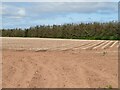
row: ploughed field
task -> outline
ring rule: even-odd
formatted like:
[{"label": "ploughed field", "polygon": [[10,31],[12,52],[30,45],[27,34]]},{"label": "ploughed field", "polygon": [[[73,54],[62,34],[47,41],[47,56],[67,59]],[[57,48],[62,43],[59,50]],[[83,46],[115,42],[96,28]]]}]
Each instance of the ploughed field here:
[{"label": "ploughed field", "polygon": [[34,38],[19,38],[11,37],[9,38],[6,37],[2,38],[2,62],[3,66],[2,71],[2,76],[3,80],[2,83],[3,87],[8,88],[14,87],[21,88],[74,88],[103,88],[112,86],[114,89],[114,87],[118,87],[118,53],[119,43],[118,41],[104,40],[74,40],[66,39]]}]

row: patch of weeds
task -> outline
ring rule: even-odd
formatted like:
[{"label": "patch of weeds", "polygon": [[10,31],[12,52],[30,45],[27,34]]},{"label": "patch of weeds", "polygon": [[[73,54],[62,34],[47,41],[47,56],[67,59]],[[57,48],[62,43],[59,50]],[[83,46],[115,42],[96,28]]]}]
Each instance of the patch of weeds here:
[{"label": "patch of weeds", "polygon": [[108,53],[105,51],[102,53],[103,55],[104,56]]},{"label": "patch of weeds", "polygon": [[108,89],[112,89],[112,85],[107,85],[106,88]]}]

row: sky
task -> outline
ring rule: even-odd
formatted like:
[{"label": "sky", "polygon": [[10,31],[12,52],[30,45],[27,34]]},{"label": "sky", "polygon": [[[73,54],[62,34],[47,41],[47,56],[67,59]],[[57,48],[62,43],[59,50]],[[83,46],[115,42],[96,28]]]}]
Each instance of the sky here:
[{"label": "sky", "polygon": [[76,24],[83,22],[83,23],[94,22],[102,22],[117,21],[118,19],[118,3],[116,2],[3,2],[1,6],[0,5],[0,9],[2,9],[2,14],[0,11],[0,13],[2,16],[2,26],[0,26],[2,28],[28,28],[32,26],[41,25],[51,25],[55,24],[59,25],[69,23],[78,23]]}]

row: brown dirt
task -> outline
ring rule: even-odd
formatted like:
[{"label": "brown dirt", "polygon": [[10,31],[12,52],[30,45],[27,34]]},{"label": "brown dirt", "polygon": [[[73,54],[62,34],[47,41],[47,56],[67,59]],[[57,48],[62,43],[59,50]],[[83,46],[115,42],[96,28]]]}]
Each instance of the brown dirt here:
[{"label": "brown dirt", "polygon": [[[3,38],[2,61],[3,66],[2,71],[3,84],[2,84],[4,88],[9,88],[13,87],[18,88],[49,88],[96,88],[100,87],[103,88],[109,85],[113,87],[118,87],[118,44],[112,45],[117,41],[109,41],[107,42],[103,40],[104,41],[84,40],[73,40],[41,39],[30,39],[10,38]],[[109,45],[105,46],[106,44],[100,45],[105,42]]]}]

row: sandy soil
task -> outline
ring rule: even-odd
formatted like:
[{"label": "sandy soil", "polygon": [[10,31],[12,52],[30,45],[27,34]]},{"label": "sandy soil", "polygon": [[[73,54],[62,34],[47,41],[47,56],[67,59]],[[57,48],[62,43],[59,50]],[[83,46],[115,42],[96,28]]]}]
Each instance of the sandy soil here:
[{"label": "sandy soil", "polygon": [[116,41],[109,41],[101,40],[103,41],[87,40],[68,40],[46,39],[34,39],[8,38],[2,38],[3,41],[2,46],[3,44],[2,54],[3,52],[2,59],[2,63],[3,67],[2,69],[3,73],[2,74],[3,82],[2,84],[4,88],[14,88],[12,87],[23,88],[99,88],[99,87],[103,88],[110,85],[113,87],[118,87],[118,42]]}]

